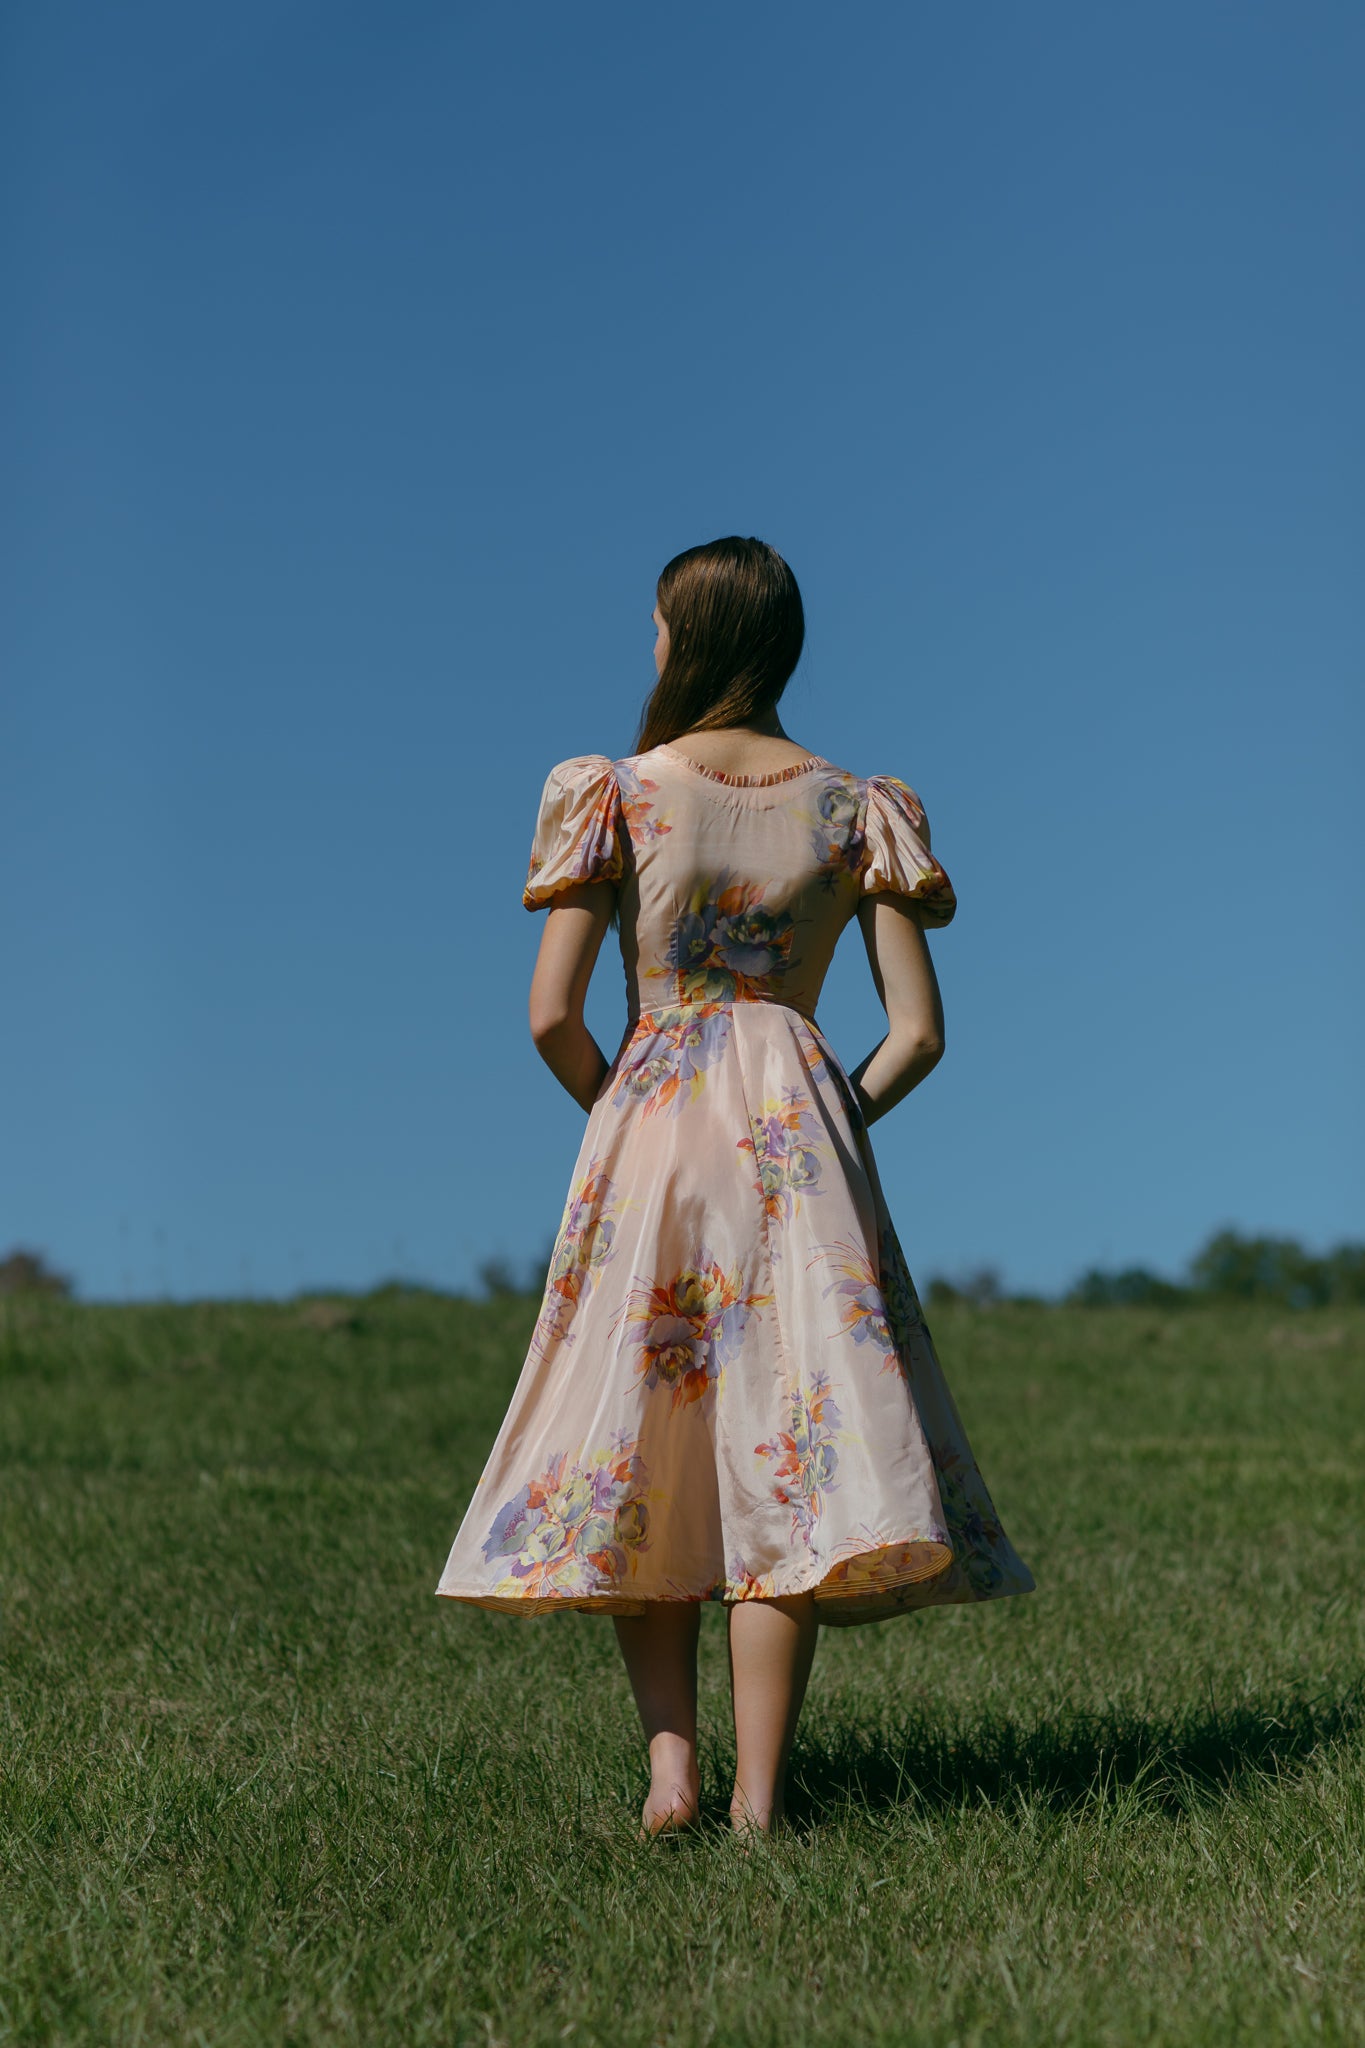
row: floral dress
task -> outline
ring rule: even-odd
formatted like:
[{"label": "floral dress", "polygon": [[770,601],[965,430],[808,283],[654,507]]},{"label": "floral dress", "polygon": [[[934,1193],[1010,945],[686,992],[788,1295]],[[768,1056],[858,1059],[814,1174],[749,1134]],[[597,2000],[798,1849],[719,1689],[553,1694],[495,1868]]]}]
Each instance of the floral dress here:
[{"label": "floral dress", "polygon": [[815,1020],[816,1001],[837,940],[866,892],[896,892],[917,901],[925,925],[946,925],[956,906],[915,792],[891,777],[858,778],[815,756],[766,777],[722,775],[666,745],[629,759],[577,758],[554,768],[545,786],[524,899],[533,910],[588,880],[616,884],[628,1027],[588,1118],[525,1367],[436,1589],[442,1596],[526,1616],[578,1608],[629,1615],[649,1601],[745,1600],[814,1592],[821,1621],[848,1625],[938,1603],[974,1601],[1029,1590],[1034,1582],[1004,1534],[962,1428],[881,1191],[854,1090]]}]

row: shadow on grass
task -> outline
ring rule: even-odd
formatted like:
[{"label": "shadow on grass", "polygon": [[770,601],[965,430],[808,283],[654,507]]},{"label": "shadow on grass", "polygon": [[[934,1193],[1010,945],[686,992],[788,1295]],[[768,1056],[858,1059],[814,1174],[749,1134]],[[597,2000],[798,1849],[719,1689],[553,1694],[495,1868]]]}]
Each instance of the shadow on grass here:
[{"label": "shadow on grass", "polygon": [[1153,1803],[1172,1809],[1231,1794],[1254,1778],[1296,1772],[1325,1746],[1365,1727],[1365,1683],[1341,1693],[1220,1707],[1212,1702],[1164,1717],[1123,1710],[1094,1714],[1077,1710],[1029,1724],[994,1715],[955,1730],[922,1715],[906,1718],[890,1735],[872,1736],[852,1728],[834,1734],[814,1730],[796,1745],[787,1807],[797,1825],[823,1820],[852,1803],[873,1809],[994,1803],[1020,1796],[1063,1810],[1132,1788]]}]

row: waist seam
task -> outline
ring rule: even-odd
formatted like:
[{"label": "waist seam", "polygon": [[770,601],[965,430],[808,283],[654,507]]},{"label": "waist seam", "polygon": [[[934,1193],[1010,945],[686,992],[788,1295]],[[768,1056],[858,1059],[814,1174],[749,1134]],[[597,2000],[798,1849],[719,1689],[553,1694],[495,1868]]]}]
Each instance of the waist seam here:
[{"label": "waist seam", "polygon": [[789,1011],[814,1027],[816,1023],[815,1013],[789,1001],[770,997],[744,997],[659,1003],[630,1010],[628,1014],[628,1023],[632,1029],[641,1022],[664,1015],[714,1013],[721,1010],[730,1011],[775,1008]]}]

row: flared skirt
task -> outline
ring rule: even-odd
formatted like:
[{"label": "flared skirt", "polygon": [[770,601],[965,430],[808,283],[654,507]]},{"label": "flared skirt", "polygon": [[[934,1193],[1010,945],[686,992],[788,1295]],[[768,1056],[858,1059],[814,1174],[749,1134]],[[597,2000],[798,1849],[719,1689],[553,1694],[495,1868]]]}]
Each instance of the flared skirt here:
[{"label": "flared skirt", "polygon": [[753,1001],[647,1011],[632,1027],[590,1113],[524,1369],[436,1589],[441,1596],[525,1616],[577,1609],[633,1614],[649,1601],[733,1601],[813,1592],[822,1622],[849,1625],[935,1604],[981,1600],[1030,1590],[1034,1582],[1003,1531],[956,1410],[880,1187],[871,1147],[850,1083],[813,1021],[783,1004]]}]

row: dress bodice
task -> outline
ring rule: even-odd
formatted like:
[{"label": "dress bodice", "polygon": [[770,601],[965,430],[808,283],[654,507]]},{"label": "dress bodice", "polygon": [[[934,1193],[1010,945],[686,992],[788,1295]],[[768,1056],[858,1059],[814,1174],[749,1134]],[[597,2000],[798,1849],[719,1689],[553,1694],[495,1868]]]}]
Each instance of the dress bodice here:
[{"label": "dress bodice", "polygon": [[931,852],[925,814],[914,791],[893,777],[860,778],[816,756],[764,777],[737,777],[703,767],[667,744],[616,762],[595,755],[557,765],[546,783],[524,897],[527,906],[538,909],[575,884],[604,878],[618,885],[620,940],[631,1016],[666,1007],[769,1001],[812,1015],[836,945],[862,894],[891,890],[917,900],[926,925],[947,924],[956,901],[946,873]]}]

